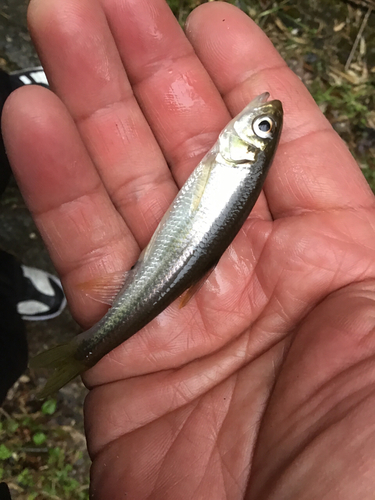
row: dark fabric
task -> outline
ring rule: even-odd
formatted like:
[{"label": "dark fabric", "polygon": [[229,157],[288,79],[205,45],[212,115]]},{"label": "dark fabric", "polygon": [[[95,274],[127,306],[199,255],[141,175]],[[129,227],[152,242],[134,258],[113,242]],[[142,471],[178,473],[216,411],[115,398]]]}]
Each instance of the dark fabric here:
[{"label": "dark fabric", "polygon": [[[11,171],[8,160],[6,154],[2,134],[0,134],[0,197],[5,189],[9,180],[11,173]],[[12,91],[12,87],[10,79],[8,74],[1,70],[0,71],[0,117],[6,99]]]},{"label": "dark fabric", "polygon": [[10,492],[8,487],[6,483],[2,482],[0,484],[0,500],[11,500]]},{"label": "dark fabric", "polygon": [[[24,323],[17,311],[16,305],[20,299],[19,295],[24,286],[23,281],[23,274],[20,265],[14,257],[0,250],[0,406],[2,403],[8,390],[27,367],[28,351]],[[16,75],[9,75],[0,69],[0,117],[6,99],[13,90],[23,85],[22,80]],[[0,132],[0,197],[5,190],[11,174],[10,166],[6,154],[2,135]],[[0,488],[0,500],[2,500],[2,492]]]},{"label": "dark fabric", "polygon": [[20,291],[22,291],[23,283],[23,273],[20,264],[14,256],[0,249],[0,298],[6,297],[12,304],[14,308],[21,299],[20,295]]},{"label": "dark fabric", "polygon": [[24,323],[16,308],[17,300],[17,290],[19,290],[23,274],[19,264],[14,257],[1,250],[0,251],[0,404],[3,402],[9,389],[18,378],[25,370],[27,366],[28,352],[26,336]]},{"label": "dark fabric", "polygon": [[[20,290],[23,276],[20,265],[14,257],[1,250],[0,251],[0,406],[4,400],[9,389],[27,367],[28,351],[24,323],[17,311],[17,290]],[[6,154],[2,135],[0,132],[0,197],[7,186],[11,173],[10,166]],[[6,99],[15,87],[8,74],[0,69],[0,117]]]}]

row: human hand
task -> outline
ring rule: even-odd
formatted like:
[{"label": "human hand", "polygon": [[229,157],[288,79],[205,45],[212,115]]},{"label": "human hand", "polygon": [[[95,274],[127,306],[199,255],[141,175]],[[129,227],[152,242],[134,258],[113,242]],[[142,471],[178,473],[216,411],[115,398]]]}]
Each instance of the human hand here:
[{"label": "human hand", "polygon": [[207,282],[192,301],[181,311],[176,303],[135,336],[109,354],[84,376],[91,390],[85,406],[88,447],[93,460],[91,493],[94,499],[272,499],[372,499],[375,480],[374,444],[375,264],[374,196],[346,147],[327,122],[298,78],[290,71],[260,29],[240,11],[225,3],[205,3],[191,15],[184,35],[163,0],[31,0],[30,25],[43,64],[56,95],[42,88],[22,88],[11,96],[5,107],[3,123],[7,148],[18,182],[62,279],[74,315],[85,328],[98,320],[105,310],[81,292],[77,284],[132,266],[179,188],[228,120],[255,96],[267,90],[284,104],[285,122],[281,143],[263,192],[247,222]]}]

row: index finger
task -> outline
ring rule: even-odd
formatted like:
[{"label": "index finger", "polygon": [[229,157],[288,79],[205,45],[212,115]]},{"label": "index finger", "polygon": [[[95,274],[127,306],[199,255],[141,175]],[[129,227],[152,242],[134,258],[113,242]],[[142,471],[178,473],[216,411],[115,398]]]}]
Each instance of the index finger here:
[{"label": "index finger", "polygon": [[324,210],[346,206],[373,206],[374,197],[358,166],[341,139],[332,128],[299,78],[289,69],[268,38],[252,20],[237,8],[225,3],[207,3],[196,9],[189,18],[185,32],[222,95],[229,109],[234,115],[255,95],[267,90],[271,93],[271,97],[282,100],[284,111],[284,129],[278,153],[265,185],[265,191],[270,210],[274,218],[298,214],[305,211]]}]

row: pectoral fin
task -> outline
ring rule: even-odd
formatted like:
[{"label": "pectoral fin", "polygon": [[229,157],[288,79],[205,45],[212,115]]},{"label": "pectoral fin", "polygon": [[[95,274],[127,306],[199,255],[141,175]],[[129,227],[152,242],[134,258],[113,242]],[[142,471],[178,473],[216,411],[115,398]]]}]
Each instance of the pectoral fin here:
[{"label": "pectoral fin", "polygon": [[94,300],[111,306],[115,298],[121,289],[127,276],[130,271],[117,271],[119,272],[110,273],[104,276],[100,277],[78,284],[76,287]]},{"label": "pectoral fin", "polygon": [[198,208],[208,182],[212,169],[212,162],[209,162],[205,167],[199,180],[199,182],[192,204],[192,211],[195,212]]}]

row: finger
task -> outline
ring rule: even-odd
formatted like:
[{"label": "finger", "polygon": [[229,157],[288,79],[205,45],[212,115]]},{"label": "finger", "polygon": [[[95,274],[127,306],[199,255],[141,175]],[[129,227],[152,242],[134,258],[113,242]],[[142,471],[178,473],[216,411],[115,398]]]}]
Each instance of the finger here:
[{"label": "finger", "polygon": [[284,130],[276,160],[265,185],[265,191],[270,209],[275,218],[295,214],[308,210],[324,210],[346,206],[373,205],[373,196],[357,165],[340,138],[333,130],[298,77],[288,68],[269,40],[253,21],[238,9],[226,3],[216,2],[203,5],[192,13],[187,23],[186,32],[195,50],[222,94],[231,112],[235,113],[256,94],[268,90],[272,97],[282,100],[285,116]]},{"label": "finger", "polygon": [[94,0],[32,0],[29,10],[29,25],[43,64],[53,88],[61,98],[71,113],[86,146],[114,204],[124,218],[142,247],[147,243],[158,222],[177,192],[176,186],[163,156],[150,128],[139,107],[134,96],[104,14],[98,2]]},{"label": "finger", "polygon": [[103,5],[117,45],[137,98],[171,166],[179,184],[185,180],[191,169],[212,145],[221,129],[229,121],[230,116],[218,92],[207,73],[201,64],[168,6],[164,0],[144,0],[134,1],[102,0]]},{"label": "finger", "polygon": [[[101,0],[120,54],[137,99],[170,165],[178,186],[181,186],[196,165],[215,141],[220,131],[230,119],[228,111],[211,79],[202,65],[169,8],[164,0],[141,0],[135,1]],[[264,217],[269,216],[268,208],[263,197],[259,202],[256,211],[257,215]]]},{"label": "finger", "polygon": [[52,92],[36,87],[25,87],[12,94],[6,103],[3,112],[3,131],[8,154],[19,185],[57,269],[62,276],[67,294],[78,321],[88,324],[103,311],[94,303],[75,290],[74,285],[88,280],[95,276],[129,268],[136,259],[139,249],[130,231],[112,204],[83,144],[73,121],[62,103]]}]

